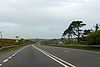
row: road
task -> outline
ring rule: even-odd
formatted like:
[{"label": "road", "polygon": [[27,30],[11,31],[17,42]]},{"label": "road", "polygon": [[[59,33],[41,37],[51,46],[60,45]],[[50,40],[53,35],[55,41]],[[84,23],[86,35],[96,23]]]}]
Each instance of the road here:
[{"label": "road", "polygon": [[100,67],[100,53],[98,52],[84,51],[73,49],[64,48],[56,47],[49,46],[35,45],[31,45],[27,46],[20,50],[10,57],[7,58],[9,59],[5,59],[2,64],[1,67]]}]

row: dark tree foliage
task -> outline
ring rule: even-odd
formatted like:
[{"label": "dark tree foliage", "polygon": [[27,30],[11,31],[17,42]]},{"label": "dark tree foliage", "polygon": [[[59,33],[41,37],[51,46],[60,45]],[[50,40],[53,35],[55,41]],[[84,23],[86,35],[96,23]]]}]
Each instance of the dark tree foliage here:
[{"label": "dark tree foliage", "polygon": [[93,45],[100,45],[100,30],[99,30],[95,32],[93,32],[89,35],[86,37],[86,44]]},{"label": "dark tree foliage", "polygon": [[99,25],[97,24],[96,23],[95,30],[96,32],[99,28]]},{"label": "dark tree foliage", "polygon": [[63,36],[65,36],[67,34],[70,41],[70,37],[72,37],[72,35],[76,35],[78,39],[79,42],[80,40],[80,35],[81,35],[80,31],[82,31],[80,28],[86,25],[87,24],[85,24],[81,21],[73,21],[68,28],[64,31]]},{"label": "dark tree foliage", "polygon": [[84,35],[89,35],[91,32],[91,30],[89,29],[86,30],[86,28],[83,32]]},{"label": "dark tree foliage", "polygon": [[85,38],[93,31],[90,29],[85,29],[84,31],[83,29],[82,39],[81,37],[82,41],[85,41]]}]

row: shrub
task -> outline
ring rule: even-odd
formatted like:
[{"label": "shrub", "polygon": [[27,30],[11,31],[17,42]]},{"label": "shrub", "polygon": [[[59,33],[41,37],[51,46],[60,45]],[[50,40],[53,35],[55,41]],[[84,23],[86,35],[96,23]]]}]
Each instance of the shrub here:
[{"label": "shrub", "polygon": [[86,44],[91,45],[100,45],[100,30],[99,30],[95,32],[93,32],[89,35],[86,37]]}]

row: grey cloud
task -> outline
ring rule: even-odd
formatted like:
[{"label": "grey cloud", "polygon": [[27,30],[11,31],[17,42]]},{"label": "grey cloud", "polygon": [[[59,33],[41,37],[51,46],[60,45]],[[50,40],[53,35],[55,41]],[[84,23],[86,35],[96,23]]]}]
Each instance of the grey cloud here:
[{"label": "grey cloud", "polygon": [[[1,0],[0,3],[0,30],[2,30],[6,33],[4,33],[4,37],[12,37],[16,35],[17,33],[24,37],[28,38],[26,37],[34,38],[38,37],[43,38],[60,38],[64,29],[74,20],[83,20],[86,24],[87,22],[87,26],[86,28],[92,27],[92,26],[100,21],[99,19],[100,13],[100,4],[99,6],[100,1],[98,0]],[[1,26],[4,25],[6,27],[8,26],[8,29]],[[10,33],[11,32],[13,33]]]}]

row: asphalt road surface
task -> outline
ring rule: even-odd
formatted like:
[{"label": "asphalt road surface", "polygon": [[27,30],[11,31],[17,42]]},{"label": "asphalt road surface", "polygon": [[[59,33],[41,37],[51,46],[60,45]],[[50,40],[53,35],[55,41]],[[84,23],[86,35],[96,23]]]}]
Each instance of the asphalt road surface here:
[{"label": "asphalt road surface", "polygon": [[84,51],[72,49],[63,48],[55,47],[48,46],[34,45],[30,45],[28,46],[27,46],[17,52],[11,56],[4,60],[2,64],[0,64],[1,67],[100,67],[100,53],[98,52]]}]

